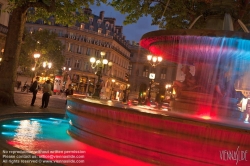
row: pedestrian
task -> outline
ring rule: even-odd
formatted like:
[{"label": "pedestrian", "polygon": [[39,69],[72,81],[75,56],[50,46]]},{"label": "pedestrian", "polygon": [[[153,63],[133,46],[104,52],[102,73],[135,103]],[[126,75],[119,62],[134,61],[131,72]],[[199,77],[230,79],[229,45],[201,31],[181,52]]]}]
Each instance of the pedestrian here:
[{"label": "pedestrian", "polygon": [[65,92],[66,96],[66,100],[65,104],[67,104],[67,96],[69,95],[73,95],[73,90],[71,86],[72,85],[69,85],[67,90]]},{"label": "pedestrian", "polygon": [[40,107],[41,109],[49,107],[48,106],[49,100],[52,93],[51,89],[51,85],[50,80],[48,80],[44,83],[43,87],[43,91],[42,102],[42,106]]},{"label": "pedestrian", "polygon": [[21,81],[18,81],[17,90],[20,89],[21,85]]},{"label": "pedestrian", "polygon": [[39,77],[36,77],[36,79],[32,84],[29,89],[32,93],[33,95],[31,102],[31,106],[35,106],[34,105],[36,99],[36,96],[38,91],[39,85],[38,86]]}]

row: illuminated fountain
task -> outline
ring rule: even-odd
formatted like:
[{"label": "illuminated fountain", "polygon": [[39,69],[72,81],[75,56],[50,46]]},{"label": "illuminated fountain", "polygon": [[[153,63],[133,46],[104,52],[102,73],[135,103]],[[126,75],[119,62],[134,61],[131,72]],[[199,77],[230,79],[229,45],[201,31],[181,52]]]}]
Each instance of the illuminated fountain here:
[{"label": "illuminated fountain", "polygon": [[[231,165],[237,162],[234,160],[228,160],[227,151],[235,151],[244,153],[250,149],[250,135],[249,124],[245,124],[237,121],[240,115],[237,106],[237,100],[231,96],[226,96],[222,98],[215,98],[213,93],[216,85],[215,81],[219,74],[226,74],[228,70],[232,75],[244,69],[241,67],[248,63],[250,43],[250,35],[245,33],[217,30],[160,30],[145,34],[142,38],[140,43],[142,47],[150,50],[153,54],[162,55],[167,60],[182,64],[195,66],[195,73],[197,81],[197,85],[193,89],[183,90],[177,94],[176,98],[172,103],[171,111],[151,110],[131,107],[120,103],[97,100],[72,96],[68,98],[66,113],[70,120],[71,124],[68,131],[71,136],[89,144],[124,155],[158,165]],[[241,156],[240,165],[249,165],[249,160]],[[209,117],[202,119],[197,115],[206,115]],[[189,117],[182,112],[189,113]]]},{"label": "illuminated fountain", "polygon": [[[241,117],[241,113],[237,105],[244,96],[240,96],[240,92],[233,92],[236,77],[242,76],[248,68],[250,57],[250,53],[249,49],[250,45],[250,33],[236,32],[232,31],[232,20],[230,15],[226,14],[223,22],[224,28],[229,30],[194,30],[190,29],[174,30],[162,30],[150,32],[144,35],[141,40],[140,45],[154,54],[163,56],[167,60],[183,65],[195,66],[195,73],[196,83],[193,87],[183,88],[177,95],[175,99],[171,103],[172,111],[185,112],[195,115],[224,118],[226,117],[235,118]],[[227,85],[223,85],[224,91],[223,95],[219,96],[217,93],[218,82],[224,79]],[[238,96],[234,94],[231,93],[237,93]],[[243,27],[245,26],[241,23]]]}]

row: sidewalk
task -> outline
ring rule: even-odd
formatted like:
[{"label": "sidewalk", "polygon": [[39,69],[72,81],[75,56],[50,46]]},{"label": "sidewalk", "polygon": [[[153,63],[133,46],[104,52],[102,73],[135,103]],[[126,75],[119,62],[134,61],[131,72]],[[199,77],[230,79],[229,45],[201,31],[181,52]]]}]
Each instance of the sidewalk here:
[{"label": "sidewalk", "polygon": [[0,106],[0,116],[18,113],[37,113],[41,112],[46,113],[53,113],[64,114],[66,105],[65,104],[66,96],[56,95],[51,96],[50,100],[49,107],[45,109],[40,109],[40,107],[39,107],[41,103],[42,93],[41,91],[38,92],[36,102],[34,107],[32,107],[30,106],[30,102],[32,98],[32,93],[22,92],[20,90],[16,90],[16,87],[14,96],[15,95],[14,99],[17,105],[18,106]]}]

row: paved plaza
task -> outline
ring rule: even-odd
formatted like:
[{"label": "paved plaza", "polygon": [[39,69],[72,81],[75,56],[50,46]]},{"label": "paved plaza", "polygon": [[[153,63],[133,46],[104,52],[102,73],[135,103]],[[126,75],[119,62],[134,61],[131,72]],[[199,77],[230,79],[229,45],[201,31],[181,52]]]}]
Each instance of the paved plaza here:
[{"label": "paved plaza", "polygon": [[59,113],[64,114],[65,112],[65,102],[66,98],[65,94],[55,95],[51,95],[49,103],[48,108],[44,109],[40,109],[40,108],[42,101],[42,91],[40,91],[37,93],[37,97],[34,106],[30,106],[31,101],[32,97],[32,93],[23,92],[22,93],[20,89],[18,90],[15,89],[15,97],[14,95],[15,103],[18,105],[14,107],[6,106],[0,106],[0,116],[2,115],[14,113],[29,112],[40,112],[55,113]]}]

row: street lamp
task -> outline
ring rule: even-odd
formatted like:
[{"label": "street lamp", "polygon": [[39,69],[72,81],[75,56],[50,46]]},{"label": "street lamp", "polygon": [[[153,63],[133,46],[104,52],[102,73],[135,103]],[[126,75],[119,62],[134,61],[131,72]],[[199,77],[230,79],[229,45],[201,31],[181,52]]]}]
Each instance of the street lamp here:
[{"label": "street lamp", "polygon": [[112,100],[113,87],[113,85],[115,81],[115,79],[112,79],[111,88],[110,100]]},{"label": "street lamp", "polygon": [[[147,54],[147,59],[150,64],[153,68],[153,69],[162,61],[162,57],[160,56],[154,56],[150,54],[148,56]],[[147,105],[150,105],[151,91],[152,85],[154,82],[155,77],[155,73],[150,73],[149,76],[150,81],[149,85],[148,98]]]},{"label": "street lamp", "polygon": [[[36,53],[33,55],[35,60],[35,64],[33,68],[32,69],[33,72],[35,72],[34,75],[35,78],[37,73],[35,71],[38,59],[40,58],[40,54],[38,53]],[[33,83],[33,79],[32,77],[32,81]]]},{"label": "street lamp", "polygon": [[91,57],[90,60],[91,65],[92,69],[97,68],[97,70],[96,74],[98,77],[98,78],[95,91],[93,95],[93,97],[95,97],[100,98],[101,84],[102,72],[104,71],[102,71],[105,65],[108,65],[110,67],[112,66],[112,62],[108,62],[108,60],[106,59],[104,59],[104,57],[106,53],[104,52],[100,52],[101,58],[99,59],[94,58],[96,57]]},{"label": "street lamp", "polygon": [[52,67],[52,63],[50,62],[43,62],[43,67],[45,70],[45,79],[46,77],[47,70],[51,68]]},{"label": "street lamp", "polygon": [[35,60],[34,68],[33,66],[31,70],[33,71],[34,75],[34,77],[32,77],[32,81],[33,83],[33,78],[36,77],[37,73],[35,72],[37,64],[38,58],[40,58],[40,54],[38,53],[36,53],[33,55]]},{"label": "street lamp", "polygon": [[149,54],[148,56],[147,54],[147,59],[150,64],[154,67],[156,67],[156,65],[157,65],[162,61],[162,57],[160,56],[153,56]]}]

